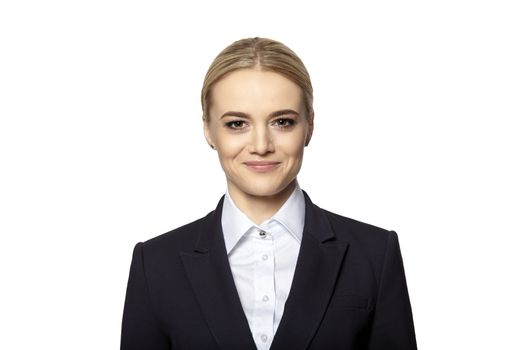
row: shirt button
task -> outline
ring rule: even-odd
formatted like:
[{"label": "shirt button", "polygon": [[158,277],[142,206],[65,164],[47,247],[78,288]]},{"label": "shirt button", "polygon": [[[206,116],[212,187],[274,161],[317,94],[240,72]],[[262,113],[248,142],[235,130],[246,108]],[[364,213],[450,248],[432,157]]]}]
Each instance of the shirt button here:
[{"label": "shirt button", "polygon": [[265,343],[268,339],[267,335],[264,334],[262,335],[261,336],[262,343],[263,341]]},{"label": "shirt button", "polygon": [[268,255],[266,254],[265,253],[262,257],[262,260],[266,261],[268,259]]},{"label": "shirt button", "polygon": [[260,232],[259,230],[259,234],[261,238],[265,238],[267,234],[266,232],[261,230]]},{"label": "shirt button", "polygon": [[270,299],[269,298],[266,294],[265,297],[264,295],[262,299],[265,303],[266,302]]}]

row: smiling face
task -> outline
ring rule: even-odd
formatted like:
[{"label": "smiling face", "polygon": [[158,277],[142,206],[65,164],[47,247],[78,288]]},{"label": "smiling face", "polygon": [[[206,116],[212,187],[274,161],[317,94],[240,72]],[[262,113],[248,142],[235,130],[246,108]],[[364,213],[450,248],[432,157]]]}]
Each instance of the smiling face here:
[{"label": "smiling face", "polygon": [[313,127],[313,120],[306,115],[302,91],[294,82],[277,73],[252,69],[241,69],[228,74],[214,85],[211,92],[211,101],[208,120],[204,122],[204,130],[207,141],[217,150],[220,162],[227,179],[228,189],[233,198],[256,196],[258,197],[275,196],[293,187],[298,173],[301,167],[304,147],[308,144]]}]

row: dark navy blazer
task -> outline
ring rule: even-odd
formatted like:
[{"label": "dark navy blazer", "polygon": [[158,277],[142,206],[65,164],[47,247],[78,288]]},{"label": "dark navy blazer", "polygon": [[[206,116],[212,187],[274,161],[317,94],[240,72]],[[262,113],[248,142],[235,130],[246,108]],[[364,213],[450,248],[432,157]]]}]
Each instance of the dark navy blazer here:
[{"label": "dark navy blazer", "polygon": [[[304,231],[294,277],[281,321],[271,345],[271,350],[415,350],[416,346],[412,315],[399,245],[396,233],[356,221],[327,211],[316,206],[305,193],[306,210]],[[166,350],[170,349],[213,350],[257,350],[239,299],[229,265],[221,225],[223,197],[215,210],[203,218],[145,242],[136,244],[133,254],[124,308],[121,338],[121,350]]]}]

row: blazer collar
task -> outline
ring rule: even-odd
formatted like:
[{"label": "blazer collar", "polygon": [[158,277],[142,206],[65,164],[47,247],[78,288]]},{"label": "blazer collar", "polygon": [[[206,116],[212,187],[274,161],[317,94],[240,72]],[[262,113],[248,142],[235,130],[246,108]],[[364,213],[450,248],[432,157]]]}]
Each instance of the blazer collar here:
[{"label": "blazer collar", "polygon": [[333,239],[335,239],[336,235],[332,228],[324,211],[312,202],[310,198],[305,191],[303,191],[305,199],[305,227],[304,231],[315,239],[320,243],[323,243]]},{"label": "blazer collar", "polygon": [[220,199],[215,210],[211,212],[205,217],[203,218],[201,226],[198,232],[194,248],[194,252],[207,253],[211,249],[220,248],[224,243],[224,238],[222,233],[221,222],[222,210],[225,197],[224,194]]}]

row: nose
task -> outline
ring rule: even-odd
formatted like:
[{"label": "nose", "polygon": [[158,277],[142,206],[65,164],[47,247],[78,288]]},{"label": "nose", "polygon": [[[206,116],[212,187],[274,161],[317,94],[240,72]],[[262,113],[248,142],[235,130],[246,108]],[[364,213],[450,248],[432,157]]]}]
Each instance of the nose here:
[{"label": "nose", "polygon": [[271,133],[267,126],[264,126],[254,128],[251,143],[251,153],[256,153],[262,155],[269,153],[274,152],[274,146]]}]

